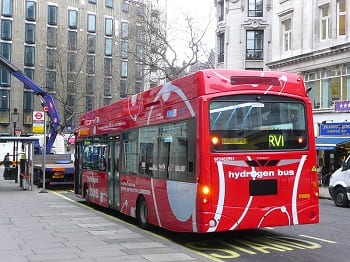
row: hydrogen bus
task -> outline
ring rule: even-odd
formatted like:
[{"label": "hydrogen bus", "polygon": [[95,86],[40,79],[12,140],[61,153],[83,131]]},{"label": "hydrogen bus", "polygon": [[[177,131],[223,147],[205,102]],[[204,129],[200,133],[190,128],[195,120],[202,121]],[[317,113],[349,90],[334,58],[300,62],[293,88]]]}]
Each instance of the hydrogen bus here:
[{"label": "hydrogen bus", "polygon": [[75,193],[91,203],[113,209],[135,218],[141,228],[148,228],[150,224],[178,232],[214,232],[290,225],[319,223],[318,186],[316,163],[316,151],[313,126],[312,105],[302,78],[298,75],[281,72],[218,70],[202,70],[131,96],[83,114],[80,118],[76,133],[75,168]]}]

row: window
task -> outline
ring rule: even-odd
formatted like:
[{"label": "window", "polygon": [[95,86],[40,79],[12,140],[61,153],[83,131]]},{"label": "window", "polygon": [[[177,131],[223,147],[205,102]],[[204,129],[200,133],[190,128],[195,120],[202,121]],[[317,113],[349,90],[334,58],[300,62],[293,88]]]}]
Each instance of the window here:
[{"label": "window", "polygon": [[124,58],[128,58],[128,42],[122,41],[121,44],[121,57]]},{"label": "window", "polygon": [[179,181],[194,182],[195,180],[194,163],[195,155],[192,149],[195,143],[194,134],[194,120],[188,120],[175,123],[158,126],[146,127],[123,134],[123,138],[125,151],[125,155],[122,165],[123,171],[130,174],[143,175]]},{"label": "window", "polygon": [[262,17],[263,15],[263,0],[249,0],[248,3],[248,17]]},{"label": "window", "polygon": [[121,73],[120,71],[121,77],[126,78],[128,75],[128,62],[126,61],[121,61]]},{"label": "window", "polygon": [[[5,68],[0,67],[0,85],[3,86],[9,86],[10,84],[10,75],[8,71],[9,70],[3,69]],[[0,54],[4,57],[9,60],[11,59],[11,44],[9,43],[0,43]]]},{"label": "window", "polygon": [[9,60],[11,60],[11,44],[9,43],[1,42],[0,45],[0,51],[2,56]]},{"label": "window", "polygon": [[158,143],[159,131],[157,126],[153,126],[151,127],[141,128],[139,136],[140,136],[140,141],[139,146],[140,150],[139,159],[139,168],[138,173],[142,175],[147,175],[151,176],[158,177]]},{"label": "window", "polygon": [[251,60],[262,60],[263,58],[263,39],[264,31],[262,30],[258,30],[254,31],[247,31],[246,34],[247,39],[246,42],[247,46],[246,53],[246,59]]},{"label": "window", "polygon": [[113,34],[113,19],[111,18],[105,18],[105,36],[112,36]]},{"label": "window", "polygon": [[88,74],[94,74],[95,72],[95,55],[87,55],[87,69],[86,69]]},{"label": "window", "polygon": [[86,111],[90,111],[93,110],[94,106],[94,98],[91,96],[87,96],[86,99]]},{"label": "window", "polygon": [[67,98],[67,104],[66,111],[69,116],[66,120],[66,126],[73,126],[75,121],[74,120],[75,97],[75,95],[69,95]]},{"label": "window", "polygon": [[55,90],[56,88],[56,72],[54,71],[47,71],[46,74],[46,86],[48,90]]},{"label": "window", "polygon": [[127,81],[125,79],[121,79],[120,82],[120,96],[121,98],[126,97],[127,97]]},{"label": "window", "polygon": [[321,19],[320,24],[321,22],[320,28],[320,32],[321,40],[324,40],[329,38],[329,5],[327,5],[322,7],[321,8]]},{"label": "window", "polygon": [[224,33],[220,33],[220,35],[219,33],[217,37],[218,45],[218,63],[220,63],[224,62],[225,43],[225,35]]},{"label": "window", "polygon": [[104,96],[110,96],[111,94],[112,79],[110,78],[105,78],[104,81]]},{"label": "window", "polygon": [[94,35],[89,34],[87,37],[87,52],[90,53],[95,53],[96,43],[96,36]]},{"label": "window", "polygon": [[113,0],[105,0],[105,6],[109,8],[113,8]]},{"label": "window", "polygon": [[135,77],[136,79],[141,80],[143,76],[143,68],[142,64],[138,63],[136,64]]},{"label": "window", "polygon": [[26,125],[32,125],[33,121],[32,116],[34,105],[34,97],[33,92],[28,91],[24,91],[23,96],[23,124]]},{"label": "window", "polygon": [[139,134],[138,130],[134,130],[123,134],[123,144],[124,154],[122,166],[123,173],[137,175],[139,170],[139,163],[138,140]]},{"label": "window", "polygon": [[142,61],[143,59],[143,46],[141,45],[137,45],[136,48],[136,58],[138,61]]},{"label": "window", "polygon": [[25,68],[24,71],[25,75],[32,80],[34,80],[34,69]]},{"label": "window", "polygon": [[136,14],[139,16],[144,16],[145,14],[145,6],[142,4],[136,4]]},{"label": "window", "polygon": [[36,2],[32,1],[26,1],[26,20],[31,21],[35,21],[36,19]]},{"label": "window", "polygon": [[195,140],[191,133],[194,132],[194,125],[193,121],[184,121],[176,123],[168,124],[164,125],[159,128],[158,143],[158,147],[157,151],[158,155],[159,177],[163,178],[167,178],[171,180],[193,182],[195,181],[194,170],[194,153],[193,151]]},{"label": "window", "polygon": [[68,50],[74,51],[77,50],[77,32],[75,31],[68,31]]},{"label": "window", "polygon": [[3,0],[2,3],[2,16],[11,17],[13,12],[13,0]]},{"label": "window", "polygon": [[47,23],[50,25],[57,25],[57,6],[49,5],[48,8],[48,19]]},{"label": "window", "polygon": [[25,43],[30,44],[34,44],[35,42],[35,24],[31,24],[27,23],[25,25]]},{"label": "window", "polygon": [[109,97],[104,97],[103,100],[103,105],[108,105],[112,103],[112,99]]},{"label": "window", "polygon": [[57,45],[57,28],[55,27],[47,27],[47,45],[50,47],[56,47]]},{"label": "window", "polygon": [[121,38],[125,39],[128,38],[129,32],[129,23],[127,22],[121,22]]},{"label": "window", "polygon": [[291,19],[287,19],[282,22],[282,37],[283,51],[290,51],[291,49]]},{"label": "window", "polygon": [[77,29],[78,17],[78,11],[76,10],[68,10],[68,27],[71,29]]},{"label": "window", "polygon": [[104,61],[104,75],[107,76],[112,76],[112,58],[105,58]]},{"label": "window", "polygon": [[8,90],[0,90],[0,124],[9,124],[10,120],[9,109],[10,102],[9,104],[10,95],[10,91]]},{"label": "window", "polygon": [[136,82],[135,85],[135,93],[138,93],[144,90],[142,88],[143,86],[141,82]]},{"label": "window", "polygon": [[112,55],[113,39],[111,38],[105,38],[105,55],[108,56],[112,56]]},{"label": "window", "polygon": [[77,56],[78,55],[74,52],[68,52],[67,55],[67,71],[70,72],[76,72]]},{"label": "window", "polygon": [[225,1],[221,0],[217,2],[218,19],[219,22],[224,20],[225,9],[224,8],[224,2]]},{"label": "window", "polygon": [[90,3],[96,4],[96,0],[88,0],[89,4]]},{"label": "window", "polygon": [[35,60],[35,48],[32,46],[25,46],[24,53],[24,64],[27,66],[34,66]]},{"label": "window", "polygon": [[129,10],[129,1],[127,0],[123,0],[122,5],[122,11],[124,12],[128,12]]},{"label": "window", "polygon": [[89,94],[93,94],[94,92],[95,81],[95,77],[93,76],[87,76],[86,81],[86,93]]},{"label": "window", "polygon": [[94,33],[96,30],[96,15],[94,14],[88,14],[87,30],[90,33]]},{"label": "window", "polygon": [[337,30],[338,36],[342,36],[346,35],[346,1],[344,0],[339,0],[337,3],[337,15],[338,19],[337,24]]},{"label": "window", "polygon": [[1,22],[1,39],[4,40],[11,40],[12,38],[12,22],[13,21],[9,20],[2,19]]},{"label": "window", "polygon": [[136,28],[137,41],[142,42],[144,41],[144,29],[141,25],[137,25]]},{"label": "window", "polygon": [[331,108],[334,104],[334,102],[341,99],[341,76],[340,78],[341,73],[339,69],[340,68],[326,68],[326,69],[322,71],[321,78],[321,86],[320,84],[321,90],[321,103],[320,107],[323,108]]},{"label": "window", "polygon": [[[287,151],[293,149],[297,150],[305,149],[308,144],[307,137],[308,131],[305,117],[306,113],[305,104],[298,99],[269,95],[264,96],[264,103],[256,103],[256,96],[252,95],[236,95],[234,96],[211,100],[209,112],[210,114],[210,136],[219,138],[219,142],[211,145],[213,151],[233,151],[250,150],[254,151],[269,150],[273,151],[277,149]],[[281,143],[270,142],[272,137],[277,138]],[[300,137],[306,138],[303,141],[297,142]]]},{"label": "window", "polygon": [[47,49],[47,68],[50,69],[55,69],[56,67],[56,50],[54,49]]}]

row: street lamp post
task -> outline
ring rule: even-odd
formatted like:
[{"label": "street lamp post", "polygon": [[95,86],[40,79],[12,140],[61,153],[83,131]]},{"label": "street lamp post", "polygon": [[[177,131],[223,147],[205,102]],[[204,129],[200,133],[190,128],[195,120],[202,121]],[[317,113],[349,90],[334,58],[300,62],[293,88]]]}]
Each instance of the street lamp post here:
[{"label": "street lamp post", "polygon": [[[13,123],[13,135],[15,138],[16,134],[16,131],[17,123],[19,120],[19,115],[18,110],[15,106],[11,115],[11,119]],[[15,182],[17,182],[17,177],[18,173],[17,166],[17,158],[16,145],[18,146],[17,142],[15,141],[13,141],[13,161],[15,164],[15,171],[17,171],[16,174],[15,178]]]}]

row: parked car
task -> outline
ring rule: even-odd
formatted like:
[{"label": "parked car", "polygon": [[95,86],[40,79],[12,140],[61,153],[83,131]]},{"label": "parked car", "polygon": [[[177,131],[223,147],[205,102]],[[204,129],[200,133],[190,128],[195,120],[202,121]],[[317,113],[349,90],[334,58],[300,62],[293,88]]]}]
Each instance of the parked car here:
[{"label": "parked car", "polygon": [[329,183],[329,192],[336,206],[341,207],[348,207],[350,202],[349,203],[350,195],[350,155],[344,162],[341,168],[337,169],[333,174],[332,172]]}]

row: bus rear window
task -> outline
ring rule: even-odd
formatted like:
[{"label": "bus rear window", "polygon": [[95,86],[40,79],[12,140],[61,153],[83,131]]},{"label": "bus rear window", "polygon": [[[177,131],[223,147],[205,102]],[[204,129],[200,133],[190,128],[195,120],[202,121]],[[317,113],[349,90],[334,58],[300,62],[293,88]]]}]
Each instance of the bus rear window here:
[{"label": "bus rear window", "polygon": [[235,96],[222,98],[213,100],[210,104],[210,125],[211,145],[213,151],[259,150],[278,150],[305,149],[307,146],[307,134],[305,112],[305,106],[301,101],[284,97],[247,95],[248,96]]}]

